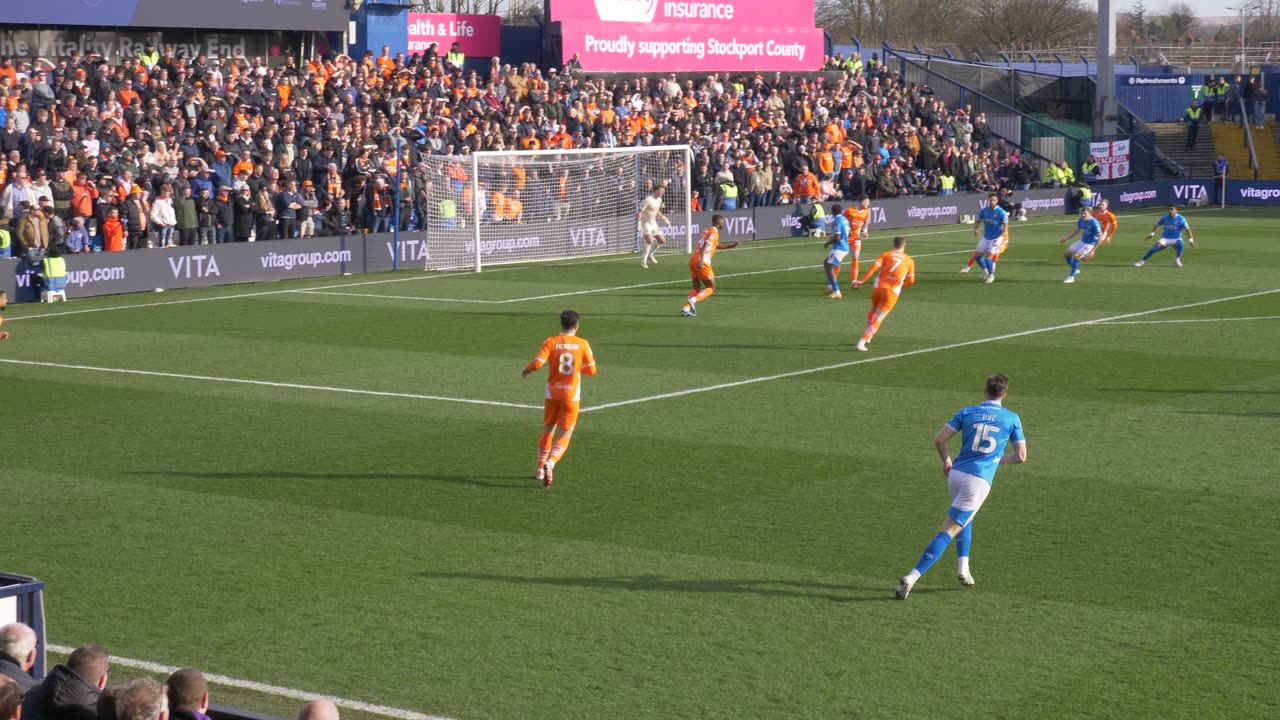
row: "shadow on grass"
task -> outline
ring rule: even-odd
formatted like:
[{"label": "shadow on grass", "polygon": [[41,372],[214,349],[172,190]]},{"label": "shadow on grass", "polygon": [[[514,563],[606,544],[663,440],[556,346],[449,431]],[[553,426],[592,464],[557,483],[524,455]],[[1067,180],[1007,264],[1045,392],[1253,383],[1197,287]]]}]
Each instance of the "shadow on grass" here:
[{"label": "shadow on grass", "polygon": [[239,480],[244,479],[377,481],[381,480],[439,482],[467,485],[491,489],[529,490],[534,489],[541,491],[542,486],[529,475],[513,475],[485,478],[457,475],[422,473],[334,472],[256,471],[223,472],[159,471],[130,471],[126,475],[201,479],[214,480]]},{"label": "shadow on grass", "polygon": [[[524,585],[542,585],[616,591],[682,593],[713,593],[824,600],[838,603],[894,601],[895,584],[890,582],[875,588],[839,584],[773,579],[679,579],[653,575],[591,577],[533,577],[464,572],[447,572],[427,571],[419,573],[420,577],[435,579],[456,579]],[[952,592],[964,589],[960,587],[914,588],[912,595]]]}]

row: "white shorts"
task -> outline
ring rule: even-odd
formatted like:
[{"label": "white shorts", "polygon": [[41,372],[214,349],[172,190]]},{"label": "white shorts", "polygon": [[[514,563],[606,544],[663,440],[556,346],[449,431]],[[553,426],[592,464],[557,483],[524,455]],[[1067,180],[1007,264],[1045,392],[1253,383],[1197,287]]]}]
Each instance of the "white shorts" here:
[{"label": "white shorts", "polygon": [[1157,244],[1162,248],[1173,246],[1180,242],[1182,238],[1163,238],[1163,237],[1157,240]]},{"label": "white shorts", "polygon": [[639,222],[639,231],[642,237],[650,237],[662,234],[657,222]]},{"label": "white shorts", "polygon": [[952,504],[948,514],[951,519],[962,526],[967,526],[986,499],[992,486],[983,478],[954,469],[950,471],[948,479],[949,491],[952,498]]},{"label": "white shorts", "polygon": [[985,238],[979,241],[977,248],[977,252],[985,254],[999,252],[1000,247],[1004,241],[1002,236],[992,239]]},{"label": "white shorts", "polygon": [[842,250],[832,250],[827,257],[826,262],[832,265],[840,265],[848,254],[848,251]]},{"label": "white shorts", "polygon": [[1097,246],[1095,245],[1086,243],[1082,241],[1075,241],[1067,250],[1076,258],[1082,260],[1092,255]]}]

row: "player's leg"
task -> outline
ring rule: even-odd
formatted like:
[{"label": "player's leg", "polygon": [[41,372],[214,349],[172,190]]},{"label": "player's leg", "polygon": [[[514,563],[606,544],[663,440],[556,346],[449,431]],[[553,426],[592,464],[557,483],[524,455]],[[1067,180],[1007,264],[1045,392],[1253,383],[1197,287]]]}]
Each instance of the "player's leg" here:
[{"label": "player's leg", "polygon": [[559,432],[553,443],[543,467],[545,475],[544,485],[549,488],[553,483],[554,468],[563,457],[570,443],[575,428],[579,410],[579,402],[560,402],[556,423],[556,427]]},{"label": "player's leg", "polygon": [[1165,246],[1162,241],[1158,241],[1150,248],[1149,248],[1139,261],[1135,265],[1136,267],[1140,267],[1152,256],[1159,251],[1164,249]]},{"label": "player's leg", "polygon": [[[991,485],[982,478],[952,469],[949,478],[949,490],[952,496],[952,504],[939,532],[926,547],[915,567],[901,579],[896,595],[900,599],[905,599],[918,579],[943,555],[947,547],[970,523],[989,493]],[[968,548],[964,548],[966,558]]]},{"label": "player's leg", "polygon": [[873,292],[872,303],[872,309],[868,316],[866,329],[855,347],[859,351],[867,351],[867,345],[878,331],[882,323],[896,303],[896,296],[887,290],[878,288]]},{"label": "player's leg", "polygon": [[657,263],[657,253],[661,246],[666,243],[666,239],[664,235],[658,231],[653,234],[653,244],[649,259],[650,262]]},{"label": "player's leg", "polygon": [[955,537],[955,542],[958,559],[958,577],[962,585],[973,586],[975,582],[971,574],[969,565],[973,523],[969,522]]},{"label": "player's leg", "polygon": [[828,289],[827,296],[834,299],[842,298],[839,286],[839,277],[841,264],[846,254],[840,251],[832,250],[824,261],[824,269],[826,273],[827,283]]},{"label": "player's leg", "polygon": [[713,273],[708,267],[700,279],[703,288],[689,299],[690,304],[696,306],[697,303],[706,299],[712,295],[715,291],[715,282]]},{"label": "player's leg", "polygon": [[851,289],[857,289],[860,275],[860,240],[853,242],[851,250],[851,260],[850,264],[851,268]]},{"label": "player's leg", "polygon": [[975,251],[971,256],[964,267],[959,271],[962,275],[968,273],[971,269],[982,257],[980,252]]},{"label": "player's leg", "polygon": [[692,288],[687,295],[687,299],[681,314],[685,316],[696,316],[696,298],[700,293],[702,289],[702,280],[697,274],[696,269],[692,269],[694,275],[692,278]]},{"label": "player's leg", "polygon": [[1183,240],[1179,239],[1173,246],[1176,252],[1175,259],[1175,265],[1178,267],[1182,267],[1182,263],[1181,258],[1185,248]]},{"label": "player's leg", "polygon": [[542,481],[546,480],[544,468],[553,445],[553,434],[560,411],[559,401],[547,399],[544,402],[544,426],[538,442],[537,453],[537,467],[535,475],[535,479]]},{"label": "player's leg", "polygon": [[[6,331],[0,331],[0,340],[7,340],[9,337],[9,333]],[[0,310],[4,309],[6,303],[4,297],[0,293]],[[3,319],[4,318],[0,317],[0,326],[4,325],[3,324]]]},{"label": "player's leg", "polygon": [[642,255],[641,264],[642,268],[647,268],[649,259],[653,244],[652,240],[652,236],[647,230],[643,224],[641,224],[641,235]]}]

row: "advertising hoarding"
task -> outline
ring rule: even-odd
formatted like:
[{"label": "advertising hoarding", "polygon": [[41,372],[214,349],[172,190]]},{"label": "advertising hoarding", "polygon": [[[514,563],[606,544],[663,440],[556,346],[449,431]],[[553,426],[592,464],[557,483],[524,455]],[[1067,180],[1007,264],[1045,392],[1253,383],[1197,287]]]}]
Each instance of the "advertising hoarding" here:
[{"label": "advertising hoarding", "polygon": [[682,72],[701,71],[813,71],[822,68],[825,39],[821,30],[814,27],[814,0],[801,0],[797,3],[780,3],[769,0],[723,0],[707,2],[683,0],[551,0],[550,18],[560,24],[562,54],[564,62],[577,55],[584,68],[595,71]]},{"label": "advertising hoarding", "polygon": [[[459,229],[400,233],[398,247],[392,234],[362,235],[77,255],[67,257],[69,298],[183,288],[388,271],[394,268],[440,269],[473,263],[471,230]],[[527,250],[535,247],[549,255],[567,257],[629,252],[636,249],[635,216],[604,216],[578,226],[507,224],[487,228],[481,250],[484,264],[529,260]],[[978,192],[948,196],[899,198],[872,202],[870,230],[873,240],[884,240],[891,230],[958,223],[966,215],[975,215],[985,198]],[[1213,181],[1185,180],[1110,185],[1099,188],[1096,196],[1109,199],[1113,209],[1121,211],[1187,201],[1208,196]],[[789,205],[719,212],[726,218],[723,240],[751,241],[800,236],[800,206]],[[0,259],[0,285],[15,303],[35,300],[34,275],[38,267],[24,260]],[[1280,182],[1228,181],[1228,204],[1280,205]],[[1065,190],[1015,191],[1014,200],[1021,203],[1029,216],[1063,216],[1067,211]],[[716,212],[693,212],[691,233],[697,238]],[[670,229],[671,238],[683,237],[684,228],[678,225]]]},{"label": "advertising hoarding", "polygon": [[11,1],[3,2],[3,19],[6,24],[82,25],[113,27],[129,26],[161,28],[191,28],[341,32],[347,29],[350,17],[345,0],[41,0],[34,2]]},{"label": "advertising hoarding", "polygon": [[408,13],[408,54],[423,53],[433,43],[438,44],[438,53],[442,56],[449,51],[453,42],[458,42],[461,50],[467,57],[495,57],[501,55],[501,17],[493,15],[479,15],[436,13]]}]

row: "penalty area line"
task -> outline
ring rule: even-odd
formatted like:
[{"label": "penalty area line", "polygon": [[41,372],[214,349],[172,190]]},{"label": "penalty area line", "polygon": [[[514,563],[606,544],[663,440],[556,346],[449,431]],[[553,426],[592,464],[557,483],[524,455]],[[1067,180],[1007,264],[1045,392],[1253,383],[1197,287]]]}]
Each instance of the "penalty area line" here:
[{"label": "penalty area line", "polygon": [[238,378],[154,371],[38,361],[0,358],[0,363],[28,366],[177,379],[271,387],[298,390],[422,400],[525,409],[542,409],[541,405],[490,400],[373,390]]},{"label": "penalty area line", "polygon": [[1280,288],[1166,307],[1062,324],[908,351],[881,356],[866,357],[838,363],[752,378],[603,404],[581,409],[584,413],[691,395],[802,376],[864,364],[892,360],[950,350],[1085,326],[1113,323],[1120,320],[1268,295],[1280,292]]},{"label": "penalty area line", "polygon": [[[304,701],[321,700],[330,700],[340,707],[401,720],[452,720],[442,716],[431,715],[415,711],[374,704],[361,701],[235,678],[219,674],[205,673],[206,680],[212,684],[252,691],[270,695]],[[169,675],[180,668],[174,666],[170,666],[143,660],[120,657],[113,654],[111,658],[111,664],[158,674]],[[47,649],[62,654],[70,654],[75,648],[63,645],[49,644]]]}]

